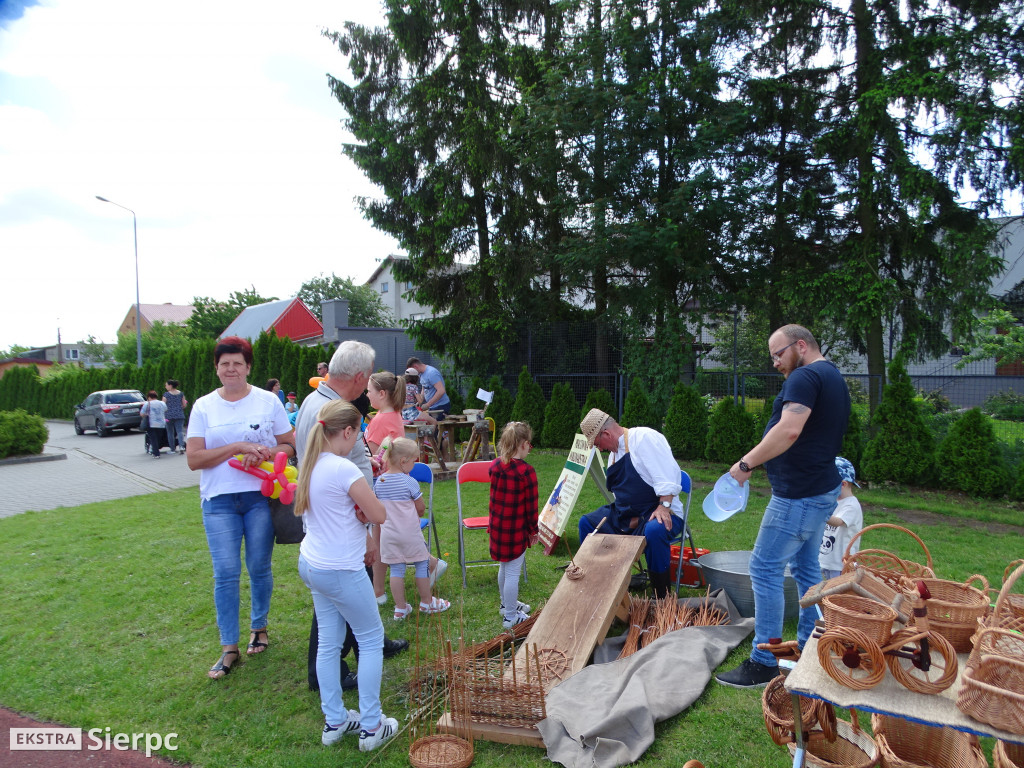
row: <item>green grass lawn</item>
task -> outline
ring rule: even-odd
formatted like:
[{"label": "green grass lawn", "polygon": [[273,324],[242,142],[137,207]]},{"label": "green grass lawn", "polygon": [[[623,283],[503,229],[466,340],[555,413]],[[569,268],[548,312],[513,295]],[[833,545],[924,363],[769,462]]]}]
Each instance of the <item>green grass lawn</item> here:
[{"label": "green grass lawn", "polygon": [[[212,602],[211,566],[202,526],[196,488],[0,519],[0,547],[5,553],[0,582],[0,704],[35,717],[87,729],[110,727],[113,732],[177,732],[179,749],[164,756],[208,768],[364,765],[371,761],[350,738],[330,749],[320,746],[320,698],[306,687],[306,651],[312,600],[296,574],[297,546],[278,546],[275,551],[275,586],[268,653],[246,659],[228,678],[211,682],[205,674],[220,652]],[[939,577],[961,579],[979,572],[998,585],[1006,563],[1024,554],[1019,531],[995,532],[964,523],[970,518],[1006,523],[1019,522],[1020,508],[896,489],[862,492],[866,523],[900,522],[899,509],[929,510],[939,516],[913,527],[928,546]],[[786,766],[789,756],[769,740],[760,715],[760,692],[733,690],[712,683],[691,708],[658,726],[656,742],[638,763],[642,766],[677,765],[696,757],[709,767]],[[494,567],[472,569],[464,591],[458,569],[454,482],[437,483],[434,501],[443,552],[452,565],[438,592],[452,601],[451,627],[471,643],[488,639],[501,632]],[[769,494],[763,473],[756,473],[748,511],[715,525],[700,513],[700,501],[723,466],[689,466],[696,482],[693,527],[697,545],[714,550],[750,549]],[[551,558],[531,549],[521,599],[537,607],[551,594],[567,558],[564,552]],[[403,723],[407,712],[405,689],[415,656],[410,653],[386,662],[382,691],[384,711]],[[543,750],[477,741],[475,765],[481,768],[544,764]],[[864,547],[890,549],[912,560],[923,556],[916,542],[896,530],[866,534]],[[542,495],[552,489],[565,457],[541,453],[530,457],[539,472]],[[376,766],[407,766],[407,740],[402,735],[372,759]],[[577,517],[601,504],[596,488],[586,486],[567,531],[568,544],[575,551]],[[386,634],[416,640],[416,621],[393,622],[390,602],[383,613]],[[469,534],[470,557],[487,557],[487,534]],[[477,511],[485,508],[486,486],[471,489],[470,502]],[[723,665],[729,669],[749,652],[744,642]],[[357,708],[356,692],[345,693],[347,707]],[[243,575],[243,616],[247,613],[247,583]]]}]

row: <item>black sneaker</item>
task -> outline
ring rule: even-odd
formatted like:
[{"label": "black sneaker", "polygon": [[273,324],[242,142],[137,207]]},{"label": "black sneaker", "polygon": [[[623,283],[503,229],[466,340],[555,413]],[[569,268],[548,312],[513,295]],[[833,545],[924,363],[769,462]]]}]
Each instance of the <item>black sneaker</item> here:
[{"label": "black sneaker", "polygon": [[764,665],[748,658],[741,665],[730,671],[716,675],[716,680],[724,685],[736,688],[763,688],[772,680],[780,674],[777,666]]},{"label": "black sneaker", "polygon": [[405,639],[389,639],[385,638],[383,645],[383,658],[391,658],[409,648],[409,642]]}]

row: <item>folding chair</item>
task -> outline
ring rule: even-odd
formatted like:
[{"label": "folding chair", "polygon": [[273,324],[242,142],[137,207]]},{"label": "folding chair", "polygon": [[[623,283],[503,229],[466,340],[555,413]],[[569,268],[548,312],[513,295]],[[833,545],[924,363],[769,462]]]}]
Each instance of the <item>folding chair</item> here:
[{"label": "folding chair", "polygon": [[430,466],[416,461],[409,475],[419,483],[429,483],[429,490],[426,517],[420,519],[421,531],[427,527],[427,549],[429,553],[432,532],[438,559],[441,559],[441,550],[436,529],[436,523],[433,513],[433,493],[434,487],[432,470]]},{"label": "folding chair", "polygon": [[688,519],[692,497],[692,486],[691,479],[686,471],[681,470],[681,483],[680,498],[685,493],[685,501],[681,498],[683,507],[682,520],[683,525],[679,536],[670,541],[670,545],[678,541],[680,545],[680,553],[674,585],[677,594],[680,586],[684,557],[683,558],[684,540],[688,540],[692,552],[696,554],[697,550],[692,534],[688,527]]},{"label": "folding chair", "polygon": [[[492,462],[488,461],[475,461],[461,464],[457,471],[457,502],[459,518],[459,558],[464,588],[467,586],[466,572],[468,567],[481,567],[486,565],[497,566],[498,562],[490,559],[467,561],[464,535],[466,531],[475,530],[487,530],[489,517],[489,513],[479,517],[466,517],[463,512],[462,485],[469,482],[490,483],[489,468]],[[526,566],[524,561],[523,574],[524,581],[527,581]]]}]

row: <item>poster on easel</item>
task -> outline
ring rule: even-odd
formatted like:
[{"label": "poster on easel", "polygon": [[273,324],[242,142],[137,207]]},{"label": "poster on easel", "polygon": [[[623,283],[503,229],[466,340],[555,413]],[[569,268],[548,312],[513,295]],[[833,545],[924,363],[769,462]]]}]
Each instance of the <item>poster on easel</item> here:
[{"label": "poster on easel", "polygon": [[614,501],[614,496],[607,488],[604,466],[599,450],[589,445],[586,438],[581,434],[576,434],[573,443],[562,471],[539,516],[539,540],[543,545],[545,554],[550,555],[558,544],[578,498],[581,489],[588,475],[594,480],[607,503]]}]

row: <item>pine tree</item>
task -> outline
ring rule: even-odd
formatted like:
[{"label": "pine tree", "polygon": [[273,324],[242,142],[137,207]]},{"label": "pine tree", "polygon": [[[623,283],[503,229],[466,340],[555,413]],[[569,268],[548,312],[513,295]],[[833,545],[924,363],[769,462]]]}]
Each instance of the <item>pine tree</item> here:
[{"label": "pine tree", "polygon": [[580,428],[577,418],[579,406],[571,387],[567,382],[560,382],[554,386],[551,398],[545,411],[541,446],[562,450],[568,450],[572,445],[573,439]]},{"label": "pine tree", "polygon": [[630,383],[630,388],[624,403],[621,425],[627,428],[638,426],[643,426],[657,429],[661,429],[661,421],[652,408],[647,390],[640,378],[633,378]]},{"label": "pine tree", "polygon": [[979,408],[973,408],[961,416],[953,425],[938,451],[939,479],[943,486],[963,491],[975,496],[996,497],[1003,495],[1010,488],[1012,477],[999,449],[991,418],[983,414]]},{"label": "pine tree", "polygon": [[719,401],[711,412],[705,456],[709,461],[731,464],[740,458],[755,442],[753,417],[733,402],[730,396]]},{"label": "pine tree", "polygon": [[676,458],[693,460],[704,458],[708,434],[708,411],[702,398],[696,388],[681,382],[677,384],[666,415],[664,433]]},{"label": "pine tree", "polygon": [[934,473],[934,440],[914,400],[915,392],[903,362],[903,357],[899,354],[889,366],[889,383],[885,386],[880,404],[872,417],[871,426],[875,433],[868,441],[862,460],[863,472],[866,478],[874,482],[889,480],[906,484],[922,484],[930,481]]},{"label": "pine tree", "polygon": [[511,414],[511,421],[524,421],[531,425],[535,437],[542,434],[544,418],[545,401],[541,387],[534,381],[527,368],[523,365],[518,380],[518,388]]}]

